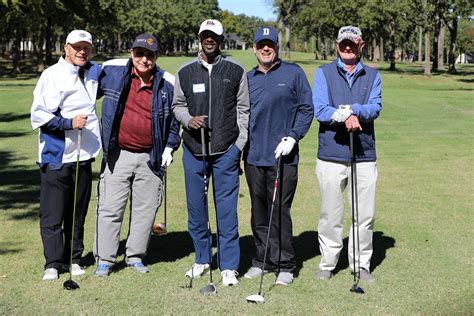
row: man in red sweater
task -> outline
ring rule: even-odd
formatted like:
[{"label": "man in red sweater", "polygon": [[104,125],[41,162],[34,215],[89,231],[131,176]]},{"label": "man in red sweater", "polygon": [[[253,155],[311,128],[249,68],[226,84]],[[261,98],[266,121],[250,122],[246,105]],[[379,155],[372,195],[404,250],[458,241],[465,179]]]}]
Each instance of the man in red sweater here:
[{"label": "man in red sweater", "polygon": [[104,153],[103,165],[99,183],[99,189],[96,232],[94,247],[94,254],[99,263],[94,275],[101,276],[108,276],[111,268],[116,261],[120,238],[120,231],[126,206],[130,196],[130,219],[129,232],[125,249],[125,261],[128,266],[140,274],[150,272],[142,261],[146,253],[156,212],[161,202],[162,180],[165,167],[169,166],[172,160],[172,153],[179,145],[179,126],[172,113],[171,107],[173,96],[174,77],[156,66],[158,46],[156,38],[149,34],[142,34],[136,37],[131,50],[131,58],[127,60],[112,60],[105,63],[99,79],[99,95],[105,94],[102,110],[102,141]]}]

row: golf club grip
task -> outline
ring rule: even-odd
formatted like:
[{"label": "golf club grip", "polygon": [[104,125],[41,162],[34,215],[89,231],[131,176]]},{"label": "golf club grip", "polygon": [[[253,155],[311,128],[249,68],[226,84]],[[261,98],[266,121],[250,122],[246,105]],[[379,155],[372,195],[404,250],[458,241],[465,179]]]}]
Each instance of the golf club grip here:
[{"label": "golf club grip", "polygon": [[206,154],[205,137],[205,129],[202,127],[203,128],[200,128],[201,138],[202,154],[204,158]]},{"label": "golf club grip", "polygon": [[81,144],[82,134],[82,128],[80,129],[78,129],[78,133],[77,150],[77,154],[79,160],[80,157]]}]

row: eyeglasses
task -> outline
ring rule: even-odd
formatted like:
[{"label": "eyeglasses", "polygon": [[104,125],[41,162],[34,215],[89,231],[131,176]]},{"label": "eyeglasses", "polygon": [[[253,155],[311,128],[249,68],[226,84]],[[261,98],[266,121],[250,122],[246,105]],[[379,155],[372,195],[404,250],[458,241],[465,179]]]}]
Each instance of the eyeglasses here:
[{"label": "eyeglasses", "polygon": [[83,51],[85,52],[89,52],[91,49],[90,45],[86,44],[80,45],[82,44],[75,44],[77,45],[69,44],[70,47],[77,52]]},{"label": "eyeglasses", "polygon": [[156,53],[152,52],[153,51],[137,49],[132,51],[134,52],[133,53],[134,57],[139,58],[143,58],[144,56],[148,59],[155,59],[156,57]]}]

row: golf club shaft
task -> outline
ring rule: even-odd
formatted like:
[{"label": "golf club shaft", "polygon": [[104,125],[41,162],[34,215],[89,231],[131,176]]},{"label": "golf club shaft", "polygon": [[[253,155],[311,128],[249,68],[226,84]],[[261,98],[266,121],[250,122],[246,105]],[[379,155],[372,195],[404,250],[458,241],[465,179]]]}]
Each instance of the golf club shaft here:
[{"label": "golf club shaft", "polygon": [[356,267],[356,219],[358,222],[358,216],[357,185],[356,163],[355,159],[354,148],[353,132],[350,132],[349,136],[350,140],[351,170],[351,191],[352,225],[352,236],[353,258],[353,272],[354,277],[353,279],[355,285],[359,282],[357,282],[359,275],[360,271]]},{"label": "golf club shaft", "polygon": [[164,225],[166,229],[168,229],[167,222],[167,185],[167,166],[164,171],[163,193],[164,195]]},{"label": "golf club shaft", "polygon": [[205,128],[200,128],[201,136],[202,150],[203,160],[203,168],[204,190],[204,209],[207,215],[208,232],[209,252],[209,257],[210,255],[209,261],[210,283],[213,284],[212,271],[212,236],[208,208],[208,181],[207,177],[206,154],[206,143]]},{"label": "golf club shaft", "polygon": [[262,288],[263,284],[263,279],[265,267],[266,258],[267,254],[269,240],[272,222],[272,220],[274,209],[277,192],[279,184],[280,173],[281,165],[281,159],[282,161],[281,155],[278,159],[276,175],[274,183],[274,187],[273,191],[272,202],[269,221],[268,228],[265,245],[264,256],[262,265],[262,269],[258,294],[261,295]]},{"label": "golf club shaft", "polygon": [[78,129],[77,152],[77,154],[75,176],[73,207],[72,222],[72,227],[70,245],[70,253],[69,278],[71,281],[72,277],[72,268],[73,248],[74,243],[75,225],[75,216],[76,212],[77,196],[77,189],[78,183],[79,169],[80,155],[81,145],[82,129]]}]

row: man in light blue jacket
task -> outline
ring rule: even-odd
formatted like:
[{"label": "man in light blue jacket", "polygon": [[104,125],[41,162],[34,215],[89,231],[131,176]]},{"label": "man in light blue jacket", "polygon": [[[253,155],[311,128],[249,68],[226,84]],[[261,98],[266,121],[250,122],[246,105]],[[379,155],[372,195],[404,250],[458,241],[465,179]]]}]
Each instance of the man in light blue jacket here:
[{"label": "man in light blue jacket", "polygon": [[358,272],[360,267],[360,279],[371,282],[375,280],[370,271],[370,262],[373,251],[373,228],[375,216],[375,191],[377,176],[374,123],[381,110],[381,82],[379,72],[363,64],[361,60],[361,52],[364,45],[360,29],[353,26],[344,26],[339,30],[336,42],[338,54],[337,60],[329,64],[321,66],[315,73],[313,88],[313,100],[316,118],[320,122],[318,156],[316,172],[319,181],[321,196],[321,206],[318,230],[321,260],[317,274],[319,279],[326,280],[331,277],[336,266],[343,243],[344,190],[350,182],[351,167],[350,132],[354,134],[354,150],[357,169],[357,187],[359,215],[357,228],[360,236],[360,246],[357,252],[360,260],[355,268],[353,264],[353,236],[351,227],[348,255],[351,269]]}]

